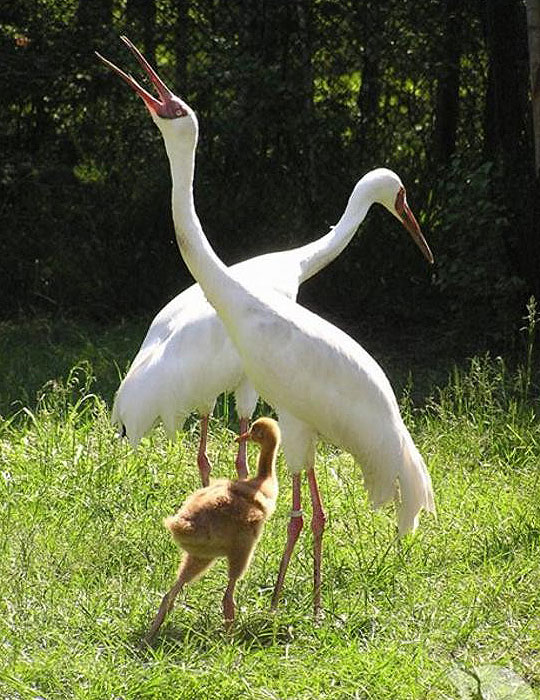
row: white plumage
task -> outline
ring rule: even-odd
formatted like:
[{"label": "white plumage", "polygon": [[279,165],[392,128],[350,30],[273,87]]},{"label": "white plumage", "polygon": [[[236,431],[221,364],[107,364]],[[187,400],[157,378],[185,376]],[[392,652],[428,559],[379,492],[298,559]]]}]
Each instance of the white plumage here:
[{"label": "white plumage", "polygon": [[[383,371],[362,347],[338,328],[267,286],[225,267],[215,254],[205,237],[194,207],[193,196],[194,155],[198,134],[197,120],[191,108],[168,89],[132,45],[126,39],[158,90],[159,100],[149,94],[130,77],[115,68],[143,99],[163,136],[171,167],[173,216],[178,243],[185,262],[219,315],[240,356],[245,373],[261,396],[277,409],[280,419],[284,450],[293,478],[293,511],[287,544],[274,596],[275,605],[293,547],[302,525],[300,506],[300,470],[307,469],[313,507],[315,610],[319,608],[321,544],[325,518],[318,491],[314,469],[316,438],[320,435],[351,453],[360,464],[370,498],[375,506],[380,506],[394,498],[399,483],[398,525],[400,533],[415,530],[421,508],[434,512],[433,494],[429,474],[401,417],[395,396]],[[380,170],[373,185],[381,202],[404,223],[429,259],[431,253],[407,204],[403,185],[393,173]],[[388,187],[387,174],[393,186]]]},{"label": "white plumage", "polygon": [[[140,440],[158,421],[162,422],[170,438],[174,437],[192,411],[197,411],[202,417],[199,463],[203,484],[208,482],[209,463],[205,450],[207,417],[212,413],[217,397],[224,391],[233,392],[242,432],[255,409],[258,395],[244,373],[240,358],[219,317],[206,299],[199,285],[195,284],[172,299],[155,317],[140,348],[116,394],[112,412],[112,423],[120,426],[132,445],[137,446]],[[388,169],[376,169],[359,180],[352,192],[345,210],[335,227],[326,235],[310,244],[291,250],[262,255],[242,262],[229,268],[246,284],[263,283],[294,300],[300,285],[334,260],[348,244],[373,203],[380,202],[388,207],[392,192],[400,185],[398,177]],[[240,476],[246,476],[245,443],[239,447],[237,466]]]},{"label": "white plumage", "polygon": [[[207,301],[200,287],[196,284],[177,295],[155,317],[140,348],[116,394],[112,414],[113,423],[121,425],[132,445],[136,446],[159,418],[172,439],[191,412],[197,411],[204,416],[212,413],[217,396],[226,391],[234,391],[239,418],[250,418],[255,408],[257,394],[245,377],[239,356],[215,310]],[[394,186],[397,176],[380,168],[369,173],[358,182],[338,223],[326,236],[315,242],[296,249],[258,256],[235,265],[229,269],[246,284],[263,282],[291,299],[295,299],[300,285],[333,260],[349,242],[377,196],[380,184]]]}]

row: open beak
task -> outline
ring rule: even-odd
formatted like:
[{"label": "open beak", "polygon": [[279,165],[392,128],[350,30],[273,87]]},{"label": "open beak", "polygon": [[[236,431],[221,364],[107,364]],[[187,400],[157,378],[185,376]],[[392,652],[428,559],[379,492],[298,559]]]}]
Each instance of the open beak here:
[{"label": "open beak", "polygon": [[420,249],[429,263],[433,265],[434,258],[429,246],[422,233],[419,225],[406,200],[404,187],[402,188],[397,195],[395,204],[396,214],[401,222],[409,232],[414,241]]},{"label": "open beak", "polygon": [[163,118],[173,119],[188,115],[188,110],[187,105],[168,88],[141,53],[126,36],[120,36],[121,39],[131,51],[154,85],[158,94],[159,99],[155,97],[140,85],[131,75],[126,73],[110,61],[102,56],[97,52],[95,52],[99,59],[107,66],[115,72],[142,98],[145,104],[150,111]]}]

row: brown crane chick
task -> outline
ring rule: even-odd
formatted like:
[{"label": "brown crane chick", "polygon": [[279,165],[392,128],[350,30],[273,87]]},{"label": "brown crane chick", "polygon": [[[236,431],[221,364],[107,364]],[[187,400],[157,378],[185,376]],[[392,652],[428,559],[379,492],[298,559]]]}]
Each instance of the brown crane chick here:
[{"label": "brown crane chick", "polygon": [[223,613],[226,626],[230,626],[235,617],[234,590],[236,583],[247,570],[257,542],[262,533],[265,521],[274,513],[278,492],[278,484],[276,474],[276,458],[281,438],[277,422],[270,418],[263,417],[255,421],[249,431],[240,436],[237,440],[250,439],[261,445],[256,476],[251,479],[232,480],[224,479],[218,480],[192,494],[176,514],[164,519],[164,524],[184,553],[175,583],[163,598],[157,614],[145,639],[148,643],[152,640],[166,616],[172,609],[176,597],[186,583],[202,575],[218,557],[226,557],[228,561],[228,583],[223,599]]}]

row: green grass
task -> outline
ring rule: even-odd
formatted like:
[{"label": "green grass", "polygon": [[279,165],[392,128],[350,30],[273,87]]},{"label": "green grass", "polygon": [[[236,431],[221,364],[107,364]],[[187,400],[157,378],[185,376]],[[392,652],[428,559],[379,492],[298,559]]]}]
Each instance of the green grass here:
[{"label": "green grass", "polygon": [[[66,343],[66,357],[54,349],[43,364],[37,347],[26,350],[36,365],[25,375],[20,356],[3,353],[2,396],[9,397],[0,428],[0,695],[1,699],[216,699],[469,698],[467,679],[475,684],[485,668],[510,669],[539,697],[540,679],[540,428],[530,374],[509,372],[501,361],[478,357],[465,369],[457,370],[423,407],[414,407],[404,396],[403,409],[416,442],[428,461],[436,494],[439,518],[422,517],[418,535],[397,541],[392,507],[373,514],[367,502],[357,467],[348,456],[330,447],[319,447],[318,476],[329,519],[324,541],[323,617],[317,626],[312,619],[310,512],[286,581],[283,599],[276,614],[269,613],[270,598],[284,541],[290,500],[290,481],[281,456],[279,466],[281,492],[276,514],[268,524],[251,567],[237,591],[238,621],[231,636],[223,631],[220,608],[227,573],[222,563],[185,591],[151,649],[141,649],[138,644],[175,574],[179,556],[160,522],[198,485],[195,427],[191,427],[172,445],[159,428],[135,452],[116,438],[109,424],[107,401],[118,374],[111,357],[123,368],[131,350],[122,330],[109,333],[107,342]],[[216,475],[233,474],[233,434],[222,420],[212,421],[210,451]],[[32,382],[42,375],[47,384],[35,401]],[[61,379],[51,358],[69,365]],[[104,369],[111,375],[100,384],[91,377]],[[69,370],[70,364],[83,359],[83,366]]]}]

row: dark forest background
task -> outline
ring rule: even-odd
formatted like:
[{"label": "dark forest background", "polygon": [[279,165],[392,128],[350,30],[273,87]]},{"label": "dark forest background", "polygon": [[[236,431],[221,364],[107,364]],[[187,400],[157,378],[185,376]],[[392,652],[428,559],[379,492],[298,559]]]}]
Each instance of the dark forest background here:
[{"label": "dark forest background", "polygon": [[338,219],[356,181],[370,168],[386,165],[399,173],[407,188],[410,203],[436,256],[436,264],[431,269],[396,221],[376,206],[341,258],[304,287],[300,300],[351,329],[368,318],[400,328],[434,327],[452,337],[504,342],[515,334],[529,296],[540,292],[540,197],[535,172],[525,5],[520,0],[287,0],[18,0],[1,6],[0,55],[2,86],[0,93],[0,315],[5,318],[27,314],[63,314],[109,322],[133,315],[152,317],[163,304],[192,281],[176,249],[171,219],[169,167],[159,133],[138,98],[94,58],[95,49],[139,77],[138,67],[117,37],[124,32],[140,47],[174,91],[183,96],[199,115],[200,131],[196,179],[196,200],[200,218],[216,250],[228,264],[263,252],[297,246],[325,233]]}]

